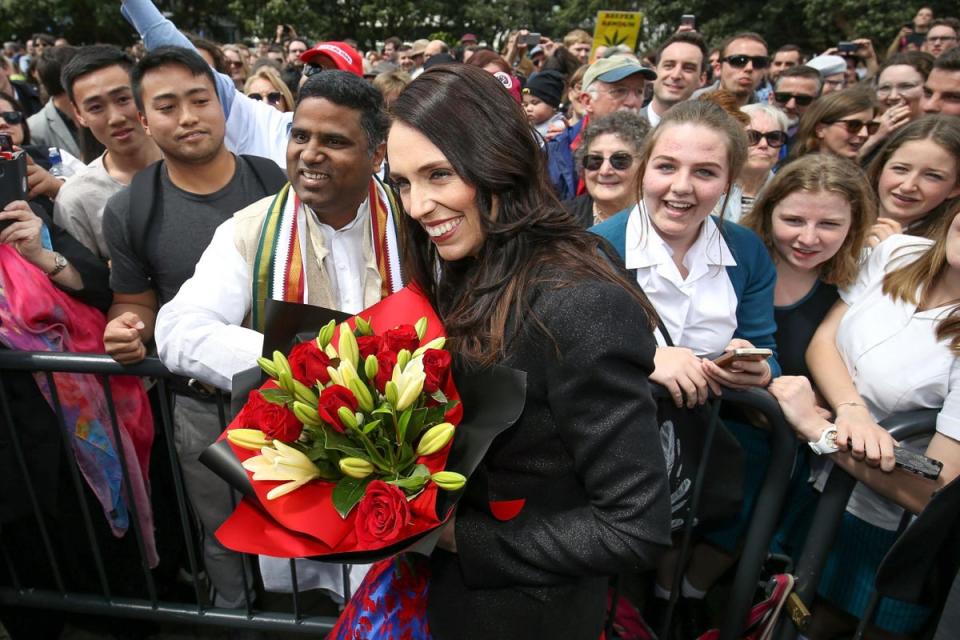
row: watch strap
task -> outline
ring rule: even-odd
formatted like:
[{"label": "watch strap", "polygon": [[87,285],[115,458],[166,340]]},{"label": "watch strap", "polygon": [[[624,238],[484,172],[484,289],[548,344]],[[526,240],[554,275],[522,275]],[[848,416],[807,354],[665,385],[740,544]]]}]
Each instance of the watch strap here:
[{"label": "watch strap", "polygon": [[47,273],[48,277],[53,277],[55,276],[65,269],[68,264],[68,262],[65,257],[61,254],[57,252],[53,252],[55,257],[55,266],[52,270]]},{"label": "watch strap", "polygon": [[836,452],[840,449],[836,444],[837,427],[831,425],[822,432],[819,439],[808,443],[811,449],[818,455],[828,454]]}]

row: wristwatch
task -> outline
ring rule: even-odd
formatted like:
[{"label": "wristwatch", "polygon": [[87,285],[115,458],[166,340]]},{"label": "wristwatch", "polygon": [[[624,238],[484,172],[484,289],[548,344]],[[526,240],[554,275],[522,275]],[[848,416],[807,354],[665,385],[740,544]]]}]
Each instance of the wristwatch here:
[{"label": "wristwatch", "polygon": [[808,442],[811,449],[818,455],[828,454],[836,452],[840,449],[836,444],[837,427],[831,425],[821,433],[819,440]]},{"label": "wristwatch", "polygon": [[53,277],[58,274],[68,266],[68,262],[66,258],[61,254],[57,252],[53,252],[54,254],[54,261],[55,265],[53,269],[47,273],[48,277]]}]

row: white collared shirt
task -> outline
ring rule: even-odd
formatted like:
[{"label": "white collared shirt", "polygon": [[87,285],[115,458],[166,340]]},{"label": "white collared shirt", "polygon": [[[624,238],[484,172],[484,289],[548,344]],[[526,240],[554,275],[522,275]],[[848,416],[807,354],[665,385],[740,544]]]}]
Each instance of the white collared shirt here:
[{"label": "white collared shirt", "polygon": [[[737,327],[737,296],[726,270],[726,266],[736,266],[736,262],[717,226],[709,216],[704,222],[699,235],[684,257],[684,265],[689,273],[684,279],[673,259],[673,251],[660,236],[652,225],[641,201],[630,213],[626,231],[626,268],[637,270],[637,281],[650,300],[670,335],[674,345],[688,348],[701,357],[720,354],[728,345]],[[665,346],[666,342],[658,329],[656,335],[659,346]]]},{"label": "white collared shirt", "polygon": [[324,244],[328,251],[323,261],[324,270],[328,275],[333,297],[336,302],[337,309],[355,315],[364,309],[364,278],[366,270],[366,261],[364,255],[364,241],[366,225],[370,214],[369,197],[360,207],[355,218],[342,228],[336,229],[319,221],[313,211],[307,208],[324,237]]}]

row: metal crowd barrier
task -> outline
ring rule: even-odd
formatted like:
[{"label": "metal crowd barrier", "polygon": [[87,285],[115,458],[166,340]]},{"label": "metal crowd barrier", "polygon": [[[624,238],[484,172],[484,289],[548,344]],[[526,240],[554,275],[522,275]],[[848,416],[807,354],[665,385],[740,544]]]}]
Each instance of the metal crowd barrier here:
[{"label": "metal crowd barrier", "polygon": [[[767,419],[771,452],[765,475],[752,512],[729,595],[719,629],[719,640],[733,640],[739,637],[744,628],[756,595],[759,577],[768,554],[768,548],[773,537],[788,488],[798,441],[783,415],[778,402],[767,391],[760,389],[737,390],[724,388],[722,396],[712,399],[710,429],[715,427],[721,404],[725,403],[759,412]],[[677,569],[664,628],[671,628],[674,609],[680,589],[679,581],[686,569]],[[685,532],[682,542],[677,567],[685,568],[689,559],[691,541],[689,532]],[[692,512],[696,513],[703,476],[698,474],[691,503]],[[704,461],[710,453],[712,434],[710,430],[705,447]],[[654,391],[658,396],[668,393],[661,388]]]},{"label": "metal crowd barrier", "polygon": [[[833,542],[840,526],[848,501],[857,482],[855,478],[839,467],[834,466],[821,493],[809,532],[802,551],[797,561],[794,592],[806,608],[810,608],[815,598],[821,575]],[[895,440],[900,442],[934,434],[938,410],[920,410],[893,415],[881,422]],[[795,640],[799,632],[798,626],[785,615],[781,619],[776,636],[779,640]],[[878,600],[872,597],[866,618],[871,617]]]},{"label": "metal crowd barrier", "polygon": [[[172,376],[155,357],[136,365],[124,366],[103,355],[14,351],[0,350],[0,424],[5,425],[14,457],[24,480],[24,486],[53,580],[52,588],[34,588],[17,571],[13,561],[16,549],[6,548],[4,530],[0,525],[0,545],[10,584],[0,585],[0,605],[161,622],[209,625],[264,631],[293,632],[321,637],[332,628],[336,618],[312,615],[302,607],[294,562],[290,562],[292,593],[291,612],[271,611],[260,609],[248,597],[242,609],[225,609],[207,605],[200,579],[200,564],[191,525],[191,518],[174,443],[170,381]],[[28,467],[18,426],[14,424],[7,384],[8,372],[40,372],[50,386],[63,447],[72,453],[72,444],[64,424],[54,372],[90,374],[97,376],[105,394],[115,443],[121,440],[114,401],[108,381],[110,376],[121,375],[155,379],[159,399],[159,416],[155,416],[155,429],[163,431],[173,482],[180,530],[192,580],[194,602],[173,602],[160,599],[154,576],[148,566],[142,533],[134,502],[128,499],[131,526],[126,535],[135,536],[145,593],[144,597],[119,597],[111,587],[104,556],[93,527],[94,519],[105,515],[88,507],[82,476],[70,454],[69,477],[62,490],[75,492],[82,515],[83,531],[76,534],[77,546],[86,544],[94,564],[99,592],[74,592],[67,587],[70,577],[65,575],[61,560],[54,551],[52,532],[42,511],[35,486],[40,470]],[[245,592],[250,593],[253,582],[251,564],[256,557],[245,556]],[[123,486],[129,486],[128,464],[121,446],[117,448],[123,470]],[[228,410],[222,398],[217,398],[221,420],[225,424]]]}]

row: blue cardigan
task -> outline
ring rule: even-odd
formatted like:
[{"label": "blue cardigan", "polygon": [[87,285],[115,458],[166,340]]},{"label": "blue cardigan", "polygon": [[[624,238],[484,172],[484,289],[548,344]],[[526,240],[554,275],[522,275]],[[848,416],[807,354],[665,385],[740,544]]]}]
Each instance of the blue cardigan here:
[{"label": "blue cardigan", "polygon": [[[747,340],[759,348],[769,348],[774,351],[774,356],[768,359],[774,377],[779,376],[781,371],[776,358],[774,307],[774,288],[776,280],[776,270],[767,250],[758,236],[752,231],[735,223],[714,218],[737,265],[725,267],[738,301],[736,313],[737,325],[734,337]],[[621,260],[625,262],[626,250],[626,229],[630,211],[620,213],[589,229],[609,241],[619,254]]]}]

